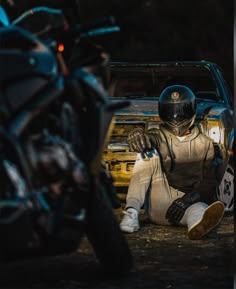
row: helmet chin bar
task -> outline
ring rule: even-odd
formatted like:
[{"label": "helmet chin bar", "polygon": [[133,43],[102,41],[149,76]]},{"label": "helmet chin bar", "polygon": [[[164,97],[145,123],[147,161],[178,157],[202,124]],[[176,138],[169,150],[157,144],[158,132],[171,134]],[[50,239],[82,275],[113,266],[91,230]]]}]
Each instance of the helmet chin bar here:
[{"label": "helmet chin bar", "polygon": [[191,119],[184,120],[179,122],[173,121],[167,121],[163,122],[164,127],[173,134],[177,136],[183,136],[189,129],[193,124],[196,116],[195,114]]}]

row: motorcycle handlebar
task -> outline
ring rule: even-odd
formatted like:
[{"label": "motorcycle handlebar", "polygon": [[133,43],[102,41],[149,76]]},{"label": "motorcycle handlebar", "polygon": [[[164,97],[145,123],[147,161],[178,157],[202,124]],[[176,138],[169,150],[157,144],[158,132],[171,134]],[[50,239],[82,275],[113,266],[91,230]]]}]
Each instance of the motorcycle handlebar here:
[{"label": "motorcycle handlebar", "polygon": [[45,6],[39,6],[31,9],[27,11],[22,14],[10,24],[14,25],[21,26],[21,23],[25,21],[31,17],[37,17],[38,14],[41,17],[37,20],[42,23],[43,16],[38,13],[45,13],[50,17],[43,17],[46,22],[48,18],[49,23],[45,23],[45,28],[40,32],[41,36],[45,33],[52,33],[56,38],[56,34],[61,35],[62,31],[68,36],[76,39],[79,38],[88,38],[110,33],[117,32],[121,29],[116,24],[116,19],[112,16],[103,17],[98,19],[97,20],[82,24],[77,24],[70,27],[70,22],[68,26],[64,24],[66,19],[64,15],[63,10],[59,9],[50,8]]},{"label": "motorcycle handlebar", "polygon": [[94,37],[106,34],[108,34],[120,31],[120,27],[116,24],[115,18],[112,16],[107,16],[109,17],[104,17],[95,21],[88,23],[83,24],[79,24],[74,27],[66,29],[65,30],[66,35],[73,38],[73,39]]},{"label": "motorcycle handlebar", "polygon": [[89,31],[81,34],[80,36],[83,38],[86,38],[93,37],[105,34],[113,33],[114,32],[118,32],[120,31],[120,27],[118,26],[115,26],[111,27],[105,27],[92,30]]},{"label": "motorcycle handlebar", "polygon": [[78,33],[90,33],[88,32],[95,29],[104,28],[110,26],[114,26],[116,23],[115,18],[112,16],[107,16],[109,17],[105,17],[95,20],[97,21],[88,22],[90,23],[80,24],[76,25],[75,30]]}]

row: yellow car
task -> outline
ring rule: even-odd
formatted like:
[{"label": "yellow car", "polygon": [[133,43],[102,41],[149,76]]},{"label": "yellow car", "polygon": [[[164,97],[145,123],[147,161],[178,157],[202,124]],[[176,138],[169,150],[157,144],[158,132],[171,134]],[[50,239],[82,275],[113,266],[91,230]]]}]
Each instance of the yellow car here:
[{"label": "yellow car", "polygon": [[233,212],[234,196],[234,188],[233,184],[234,172],[232,163],[233,157],[233,144],[234,140],[233,117],[233,101],[231,92],[224,79],[221,68],[215,63],[204,61],[183,61],[181,62],[141,63],[130,63],[120,62],[111,64],[111,80],[109,88],[109,93],[111,97],[111,101],[115,103],[125,99],[130,100],[131,104],[126,109],[117,110],[114,116],[112,124],[112,133],[103,155],[106,166],[112,175],[117,192],[120,197],[125,197],[136,157],[136,153],[130,151],[127,142],[128,133],[134,128],[140,126],[146,129],[158,126],[160,120],[158,113],[158,98],[162,90],[167,86],[173,84],[182,84],[190,87],[195,93],[197,100],[197,115],[196,120],[200,125],[203,131],[216,142],[224,145],[227,152],[228,160],[226,170],[217,192],[217,197],[225,203],[225,211]]}]

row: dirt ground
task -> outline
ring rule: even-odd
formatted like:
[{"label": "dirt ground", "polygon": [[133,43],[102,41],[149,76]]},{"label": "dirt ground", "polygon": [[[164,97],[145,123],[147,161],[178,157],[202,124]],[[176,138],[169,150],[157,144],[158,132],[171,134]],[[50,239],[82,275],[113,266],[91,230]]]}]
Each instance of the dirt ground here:
[{"label": "dirt ground", "polygon": [[[70,289],[95,288],[118,289],[122,288],[126,289],[141,288],[146,289],[150,288],[161,289],[230,289],[234,288],[233,283],[233,264],[234,226],[233,217],[225,217],[217,228],[202,240],[194,241],[189,240],[186,236],[186,229],[182,227],[160,226],[150,224],[144,215],[141,216],[141,230],[133,234],[127,234],[126,236],[133,254],[134,262],[134,266],[131,272],[123,279],[114,279],[110,278],[101,272],[101,268],[95,257],[94,253],[89,243],[84,239],[78,251],[74,254],[57,257],[43,258],[39,260],[29,260],[18,262],[3,264],[0,265],[0,288],[19,288]],[[121,210],[115,210],[118,220],[121,218]]]}]

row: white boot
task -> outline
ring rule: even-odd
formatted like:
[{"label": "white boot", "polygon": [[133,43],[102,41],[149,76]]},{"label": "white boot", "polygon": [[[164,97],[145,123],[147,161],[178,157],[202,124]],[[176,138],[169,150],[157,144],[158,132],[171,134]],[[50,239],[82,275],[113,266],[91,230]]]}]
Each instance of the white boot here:
[{"label": "white boot", "polygon": [[191,206],[192,208],[188,208],[190,209],[188,213],[187,223],[188,227],[188,233],[189,239],[197,240],[200,239],[219,224],[224,214],[224,205],[221,201],[217,201],[208,206],[207,205],[207,204],[199,202]]},{"label": "white boot", "polygon": [[140,227],[139,222],[138,216],[138,212],[136,209],[132,208],[128,208],[127,211],[124,211],[124,216],[120,224],[120,228],[123,232],[132,233],[139,230]]}]

